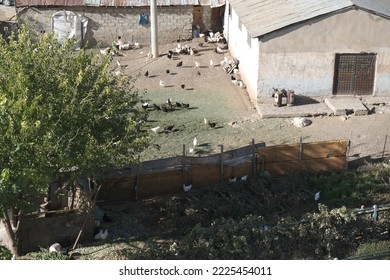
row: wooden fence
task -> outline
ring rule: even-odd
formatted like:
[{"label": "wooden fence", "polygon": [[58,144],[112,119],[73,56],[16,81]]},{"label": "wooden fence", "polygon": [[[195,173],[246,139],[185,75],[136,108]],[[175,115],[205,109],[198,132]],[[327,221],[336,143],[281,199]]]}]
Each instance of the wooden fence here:
[{"label": "wooden fence", "polygon": [[267,147],[259,148],[258,153],[258,157],[261,162],[261,170],[266,170],[273,175],[288,175],[294,173],[299,173],[303,172],[312,173],[316,173],[346,170],[347,164],[348,140],[339,140],[337,141],[328,141],[307,143],[303,143],[288,145],[271,146]]},{"label": "wooden fence", "polygon": [[193,188],[208,187],[235,177],[239,178],[246,175],[250,178],[260,171],[267,171],[274,176],[286,175],[299,172],[316,173],[346,170],[347,166],[348,140],[337,140],[309,143],[302,143],[289,145],[267,146],[263,143],[249,145],[235,150],[224,151],[222,145],[220,154],[203,157],[190,157],[186,155],[158,160],[144,162],[138,167],[130,167],[116,171],[100,181],[101,187],[97,200],[110,201],[133,199],[151,196],[182,192],[183,184],[187,185],[192,184]]}]

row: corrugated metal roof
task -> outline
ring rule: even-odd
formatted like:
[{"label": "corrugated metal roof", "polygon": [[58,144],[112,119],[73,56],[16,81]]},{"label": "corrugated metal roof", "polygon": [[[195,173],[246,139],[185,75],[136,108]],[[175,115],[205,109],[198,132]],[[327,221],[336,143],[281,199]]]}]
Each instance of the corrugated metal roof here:
[{"label": "corrugated metal roof", "polygon": [[[150,6],[150,0],[16,0],[16,7],[31,6],[84,6],[88,5],[95,6],[102,6],[125,7],[137,7]],[[190,5],[199,5],[206,6],[217,7],[221,6],[225,4],[226,0],[157,0],[157,6],[167,6]]]},{"label": "corrugated metal roof", "polygon": [[389,16],[390,16],[390,1],[388,0],[352,0],[352,2],[354,2],[356,6],[363,8],[382,15]]},{"label": "corrugated metal roof", "polygon": [[383,15],[390,16],[390,0],[230,0],[233,9],[238,15],[242,24],[247,28],[249,34],[252,38],[257,37],[293,24],[323,15],[354,6],[354,5]]}]

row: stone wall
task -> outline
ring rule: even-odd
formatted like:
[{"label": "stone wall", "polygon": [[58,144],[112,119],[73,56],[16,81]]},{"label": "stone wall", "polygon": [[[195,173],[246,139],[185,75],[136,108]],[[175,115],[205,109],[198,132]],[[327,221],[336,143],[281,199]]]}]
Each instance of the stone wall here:
[{"label": "stone wall", "polygon": [[[92,47],[97,46],[104,47],[109,46],[119,35],[127,42],[138,42],[143,45],[149,45],[151,36],[150,23],[146,24],[139,24],[140,13],[146,15],[150,21],[150,7],[85,7],[70,7],[65,10],[84,15],[88,20],[87,34],[84,39],[88,42],[87,46]],[[192,38],[193,12],[197,7],[191,6],[168,6],[166,7],[158,7],[158,36],[159,44],[164,44]],[[63,10],[63,7],[36,7],[26,9],[20,12],[19,17],[22,21],[27,18],[35,22],[37,29],[41,31],[47,31],[51,30],[51,16],[57,12]],[[206,26],[210,26],[210,19],[211,11],[210,7],[203,7],[202,11],[206,14],[202,18]]]}]

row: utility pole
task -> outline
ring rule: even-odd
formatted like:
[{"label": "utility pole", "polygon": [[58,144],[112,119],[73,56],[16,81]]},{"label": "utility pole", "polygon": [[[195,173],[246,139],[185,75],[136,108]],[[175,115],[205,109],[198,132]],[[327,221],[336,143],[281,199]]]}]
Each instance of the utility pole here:
[{"label": "utility pole", "polygon": [[150,2],[151,22],[151,46],[153,58],[157,58],[158,56],[158,32],[157,13],[157,5],[156,0],[151,0]]}]

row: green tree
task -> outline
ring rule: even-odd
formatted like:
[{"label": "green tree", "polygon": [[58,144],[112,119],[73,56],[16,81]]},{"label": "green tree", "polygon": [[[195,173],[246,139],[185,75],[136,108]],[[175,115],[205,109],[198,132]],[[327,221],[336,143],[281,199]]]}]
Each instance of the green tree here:
[{"label": "green tree", "polygon": [[75,51],[75,42],[71,40],[62,41],[60,45],[52,33],[38,34],[27,25],[22,25],[16,34],[11,35],[8,43],[0,39],[0,211],[9,236],[15,241],[15,233],[17,229],[12,230],[9,213],[13,210],[29,211],[29,197],[37,193],[47,193],[49,183],[66,170],[70,180],[100,173],[101,171],[121,167],[126,164],[137,162],[138,154],[145,149],[149,141],[147,135],[140,128],[147,117],[146,112],[139,105],[141,101],[140,93],[134,86],[134,77],[115,74],[115,69],[111,69],[112,54],[102,55],[86,49]]}]

